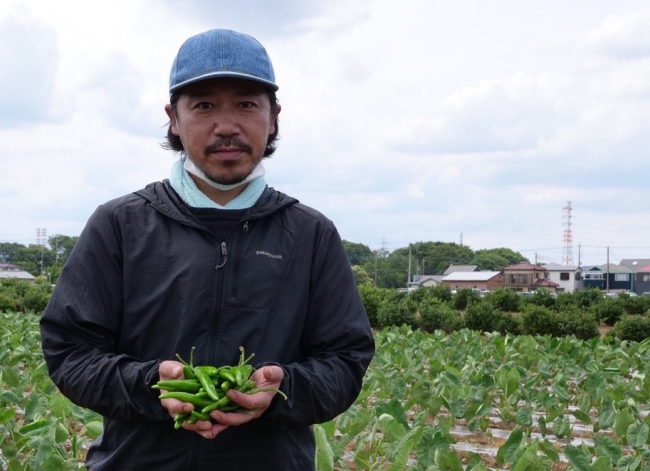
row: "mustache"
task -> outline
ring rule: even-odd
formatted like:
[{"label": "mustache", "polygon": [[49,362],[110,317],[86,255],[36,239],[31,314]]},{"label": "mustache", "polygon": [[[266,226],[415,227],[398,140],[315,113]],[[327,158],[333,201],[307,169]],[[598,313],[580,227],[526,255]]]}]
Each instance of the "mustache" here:
[{"label": "mustache", "polygon": [[204,152],[206,155],[211,153],[216,152],[220,149],[226,147],[233,147],[241,151],[249,153],[252,152],[252,147],[242,141],[238,138],[233,136],[234,137],[221,138],[205,147]]}]

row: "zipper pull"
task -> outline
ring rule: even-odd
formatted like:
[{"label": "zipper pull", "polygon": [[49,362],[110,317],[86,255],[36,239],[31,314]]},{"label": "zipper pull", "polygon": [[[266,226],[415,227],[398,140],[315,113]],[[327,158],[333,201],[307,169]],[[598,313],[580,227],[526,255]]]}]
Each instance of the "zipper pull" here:
[{"label": "zipper pull", "polygon": [[223,258],[223,262],[215,267],[215,270],[217,270],[221,268],[226,264],[227,260],[227,251],[226,242],[222,242],[221,245],[221,251]]},{"label": "zipper pull", "polygon": [[248,231],[248,221],[245,221],[243,227],[243,231],[246,232]]}]

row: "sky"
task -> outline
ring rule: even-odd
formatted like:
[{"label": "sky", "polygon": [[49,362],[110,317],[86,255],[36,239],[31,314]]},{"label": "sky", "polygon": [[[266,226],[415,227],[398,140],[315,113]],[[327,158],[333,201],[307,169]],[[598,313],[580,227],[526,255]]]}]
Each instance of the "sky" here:
[{"label": "sky", "polygon": [[92,212],[103,203],[168,177],[177,155],[160,147],[166,132],[169,71],[178,48],[188,37],[212,28],[229,28],[255,36],[267,49],[275,68],[281,106],[279,148],[265,163],[267,184],[324,213],[335,223],[343,239],[390,252],[417,242],[455,242],[476,250],[505,247],[519,252],[532,262],[595,265],[632,258],[650,258],[650,4],[645,0],[450,1],[428,0],[241,0],[234,2],[207,0],[114,0],[105,3],[64,0],[2,0],[0,12],[0,242],[37,243],[37,229],[45,229],[47,234],[79,235]]}]

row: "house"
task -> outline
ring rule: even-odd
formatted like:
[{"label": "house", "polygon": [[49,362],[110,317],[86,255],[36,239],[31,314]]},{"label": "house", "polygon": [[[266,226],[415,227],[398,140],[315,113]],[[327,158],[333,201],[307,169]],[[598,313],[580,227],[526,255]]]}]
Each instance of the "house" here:
[{"label": "house", "polygon": [[644,292],[650,291],[650,273],[646,270],[650,265],[650,259],[622,259],[619,265],[629,268],[632,273],[632,282],[631,291],[640,294]]},{"label": "house", "polygon": [[422,287],[438,286],[441,282],[443,276],[439,275],[416,275],[413,277],[413,281],[407,283],[407,289],[416,289]]},{"label": "house", "polygon": [[583,266],[582,269],[582,279],[581,288],[584,289],[596,288],[600,289],[604,291],[606,288],[606,272],[599,266]]},{"label": "house", "polygon": [[0,280],[12,278],[17,279],[23,281],[33,282],[35,279],[35,277],[18,266],[10,263],[0,263]]},{"label": "house", "polygon": [[556,289],[557,292],[573,292],[581,288],[581,277],[582,269],[577,266],[566,266],[553,263],[550,263],[542,266],[546,271],[547,279],[557,284],[558,285]]},{"label": "house", "polygon": [[637,294],[641,294],[646,292],[650,292],[650,264],[636,270],[634,281],[633,291],[637,293]]},{"label": "house", "polygon": [[583,288],[598,288],[604,291],[612,291],[616,292],[627,291],[631,291],[633,282],[633,272],[627,267],[610,263],[597,266],[583,268]]},{"label": "house", "polygon": [[443,276],[445,276],[455,272],[475,272],[479,271],[479,269],[477,265],[450,265],[450,266],[443,274]]},{"label": "house", "polygon": [[554,292],[558,289],[558,284],[548,279],[548,272],[544,267],[526,262],[521,262],[504,268],[502,271],[504,281],[503,285],[517,291],[533,291],[540,288],[544,288]]},{"label": "house", "polygon": [[473,288],[483,290],[492,290],[503,286],[503,276],[501,272],[495,271],[456,271],[445,276],[443,275],[441,282],[453,289]]}]

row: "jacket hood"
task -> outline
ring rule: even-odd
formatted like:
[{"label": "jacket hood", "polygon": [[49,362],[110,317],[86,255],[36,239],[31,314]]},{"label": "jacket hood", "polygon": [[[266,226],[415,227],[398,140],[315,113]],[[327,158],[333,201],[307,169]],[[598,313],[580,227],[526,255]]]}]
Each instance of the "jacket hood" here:
[{"label": "jacket hood", "polygon": [[[149,184],[143,189],[136,192],[135,193],[149,202],[157,210],[175,219],[191,222],[196,221],[187,206],[173,189],[167,179],[160,182],[154,182]],[[254,206],[248,209],[245,218],[250,219],[266,216],[282,208],[299,203],[297,199],[276,190],[267,186],[262,194]]]}]

